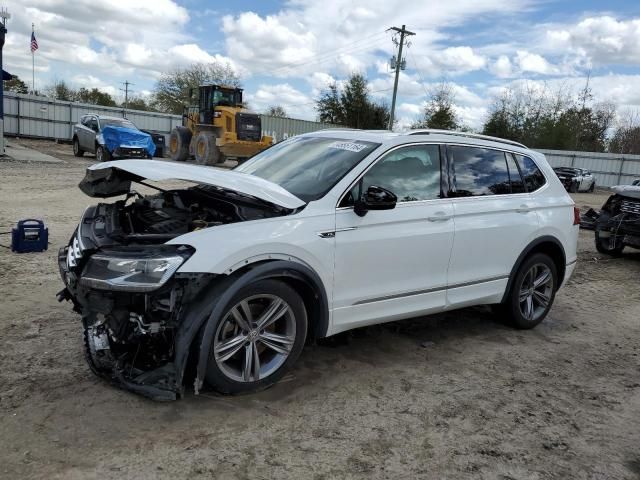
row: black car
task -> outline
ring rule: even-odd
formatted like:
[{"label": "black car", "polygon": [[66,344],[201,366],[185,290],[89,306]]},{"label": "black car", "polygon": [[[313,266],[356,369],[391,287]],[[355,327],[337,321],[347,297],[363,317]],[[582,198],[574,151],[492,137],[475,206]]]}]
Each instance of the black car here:
[{"label": "black car", "polygon": [[154,157],[163,158],[165,153],[165,135],[157,133],[147,130],[142,130],[143,132],[148,134],[151,136],[156,148],[155,152]]},{"label": "black car", "polygon": [[568,192],[594,192],[596,182],[595,178],[590,171],[581,168],[569,167],[555,167],[554,171],[563,184],[565,188]]}]

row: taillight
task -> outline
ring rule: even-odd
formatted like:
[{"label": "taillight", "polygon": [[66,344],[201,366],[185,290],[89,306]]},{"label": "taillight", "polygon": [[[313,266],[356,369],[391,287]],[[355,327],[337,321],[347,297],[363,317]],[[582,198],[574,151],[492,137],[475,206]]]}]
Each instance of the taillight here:
[{"label": "taillight", "polygon": [[580,225],[581,221],[580,216],[580,210],[578,207],[574,206],[574,216],[573,225]]}]

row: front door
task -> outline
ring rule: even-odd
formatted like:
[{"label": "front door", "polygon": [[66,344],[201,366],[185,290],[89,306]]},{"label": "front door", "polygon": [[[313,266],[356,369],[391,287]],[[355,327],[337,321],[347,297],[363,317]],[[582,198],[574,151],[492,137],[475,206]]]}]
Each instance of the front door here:
[{"label": "front door", "polygon": [[[414,316],[440,310],[445,306],[448,264],[453,238],[452,204],[450,200],[442,197],[441,186],[440,146],[432,144],[418,144],[398,148],[382,156],[355,184],[338,206],[336,213],[335,252],[335,268],[333,298],[333,333],[360,326]],[[399,199],[393,210],[371,211],[360,217],[353,210],[353,202],[371,185],[381,186],[393,192]]]}]

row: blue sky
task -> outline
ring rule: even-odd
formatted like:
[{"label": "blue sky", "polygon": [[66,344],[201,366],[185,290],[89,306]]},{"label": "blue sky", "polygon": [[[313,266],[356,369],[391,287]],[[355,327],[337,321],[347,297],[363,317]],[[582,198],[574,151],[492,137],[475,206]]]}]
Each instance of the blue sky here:
[{"label": "blue sky", "polygon": [[34,21],[40,48],[36,54],[36,88],[40,89],[60,78],[76,86],[96,87],[117,96],[123,80],[133,82],[136,95],[148,95],[162,72],[197,62],[227,62],[242,77],[247,99],[254,110],[260,111],[279,103],[295,118],[315,119],[314,100],[329,81],[342,82],[351,71],[366,73],[374,97],[390,102],[392,77],[386,63],[395,50],[387,27],[404,24],[416,33],[406,55],[407,69],[401,75],[397,114],[402,128],[417,118],[431,88],[442,80],[453,84],[458,115],[468,125],[479,129],[492,99],[507,86],[526,84],[541,88],[578,90],[590,71],[595,101],[614,101],[622,112],[640,109],[640,2],[623,1],[451,0],[447,1],[349,0],[234,1],[170,0],[97,1],[93,0],[11,0],[5,3],[12,15],[4,54],[5,68],[31,83],[30,26]]}]

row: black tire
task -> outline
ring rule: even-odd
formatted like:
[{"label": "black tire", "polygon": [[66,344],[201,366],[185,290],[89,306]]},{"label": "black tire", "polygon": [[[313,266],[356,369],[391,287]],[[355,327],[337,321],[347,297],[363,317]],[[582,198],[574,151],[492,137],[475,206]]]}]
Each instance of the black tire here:
[{"label": "black tire", "polygon": [[96,160],[99,162],[107,162],[112,160],[112,158],[111,154],[108,149],[101,145],[98,145],[96,149]]},{"label": "black tire", "polygon": [[576,182],[571,182],[571,183],[568,190],[571,193],[577,193],[579,189],[578,187],[578,183]]},{"label": "black tire", "polygon": [[[221,393],[233,395],[260,391],[276,383],[293,365],[299,356],[304,346],[308,326],[305,305],[299,294],[285,283],[275,280],[262,280],[242,288],[229,302],[220,318],[216,320],[206,373],[206,381],[212,388]],[[259,318],[272,304],[265,304],[263,313],[257,310],[261,307],[260,301],[271,301],[261,296],[271,296],[280,299],[289,308],[274,323],[258,334],[258,339],[253,340],[260,361],[258,365],[276,369],[271,372],[265,371],[265,377],[261,379],[262,371],[253,369],[245,380],[236,378],[247,373],[241,364],[254,356],[246,352],[253,347],[249,341],[250,335],[246,335],[241,342],[234,345],[239,349],[227,361],[220,357],[230,353],[233,348],[229,349],[222,347],[224,343],[242,336],[244,332],[235,319],[232,312],[244,299],[249,301],[250,309]],[[293,339],[287,355],[281,359],[280,354],[263,344],[261,338],[264,333],[290,337],[291,333],[280,333],[285,329],[283,325],[290,329],[293,328]],[[236,329],[229,332],[229,327],[236,324]],[[257,319],[252,326],[254,333]],[[216,350],[220,360],[216,359]],[[264,358],[270,361],[262,363]],[[254,374],[257,370],[257,381]],[[273,331],[266,330],[273,327]]]},{"label": "black tire", "polygon": [[[512,286],[506,301],[501,310],[503,311],[509,323],[517,329],[531,329],[540,323],[547,315],[553,303],[558,285],[557,269],[553,261],[548,255],[541,253],[536,253],[527,258],[519,268],[513,280]],[[537,289],[528,283],[530,279],[536,280],[536,266],[540,276],[547,270],[550,277],[549,284],[544,283],[544,290]],[[525,289],[532,293],[526,297],[531,297],[533,316],[527,317],[523,312],[526,308],[528,300],[521,301]],[[540,302],[542,297],[547,297],[546,305]],[[533,270],[533,277],[529,276]],[[539,294],[532,292],[531,288]]]},{"label": "black tire", "polygon": [[210,131],[200,131],[195,139],[194,152],[195,163],[202,165],[215,165],[222,162],[220,162],[222,156],[218,146],[216,144],[216,136],[214,132]]},{"label": "black tire", "polygon": [[78,138],[74,136],[73,143],[73,150],[74,156],[78,157],[82,157],[83,156],[85,152],[80,148]]},{"label": "black tire", "polygon": [[596,183],[595,185],[595,180],[591,185],[588,190],[588,192],[593,193],[595,189]]},{"label": "black tire", "polygon": [[596,226],[595,235],[595,245],[598,252],[604,254],[616,257],[621,256],[625,245],[621,242],[618,242],[611,246],[610,232],[602,232],[604,231]]},{"label": "black tire", "polygon": [[192,136],[192,132],[188,128],[181,126],[176,126],[171,132],[169,142],[169,154],[171,159],[175,161],[186,161],[189,157],[189,148]]}]

